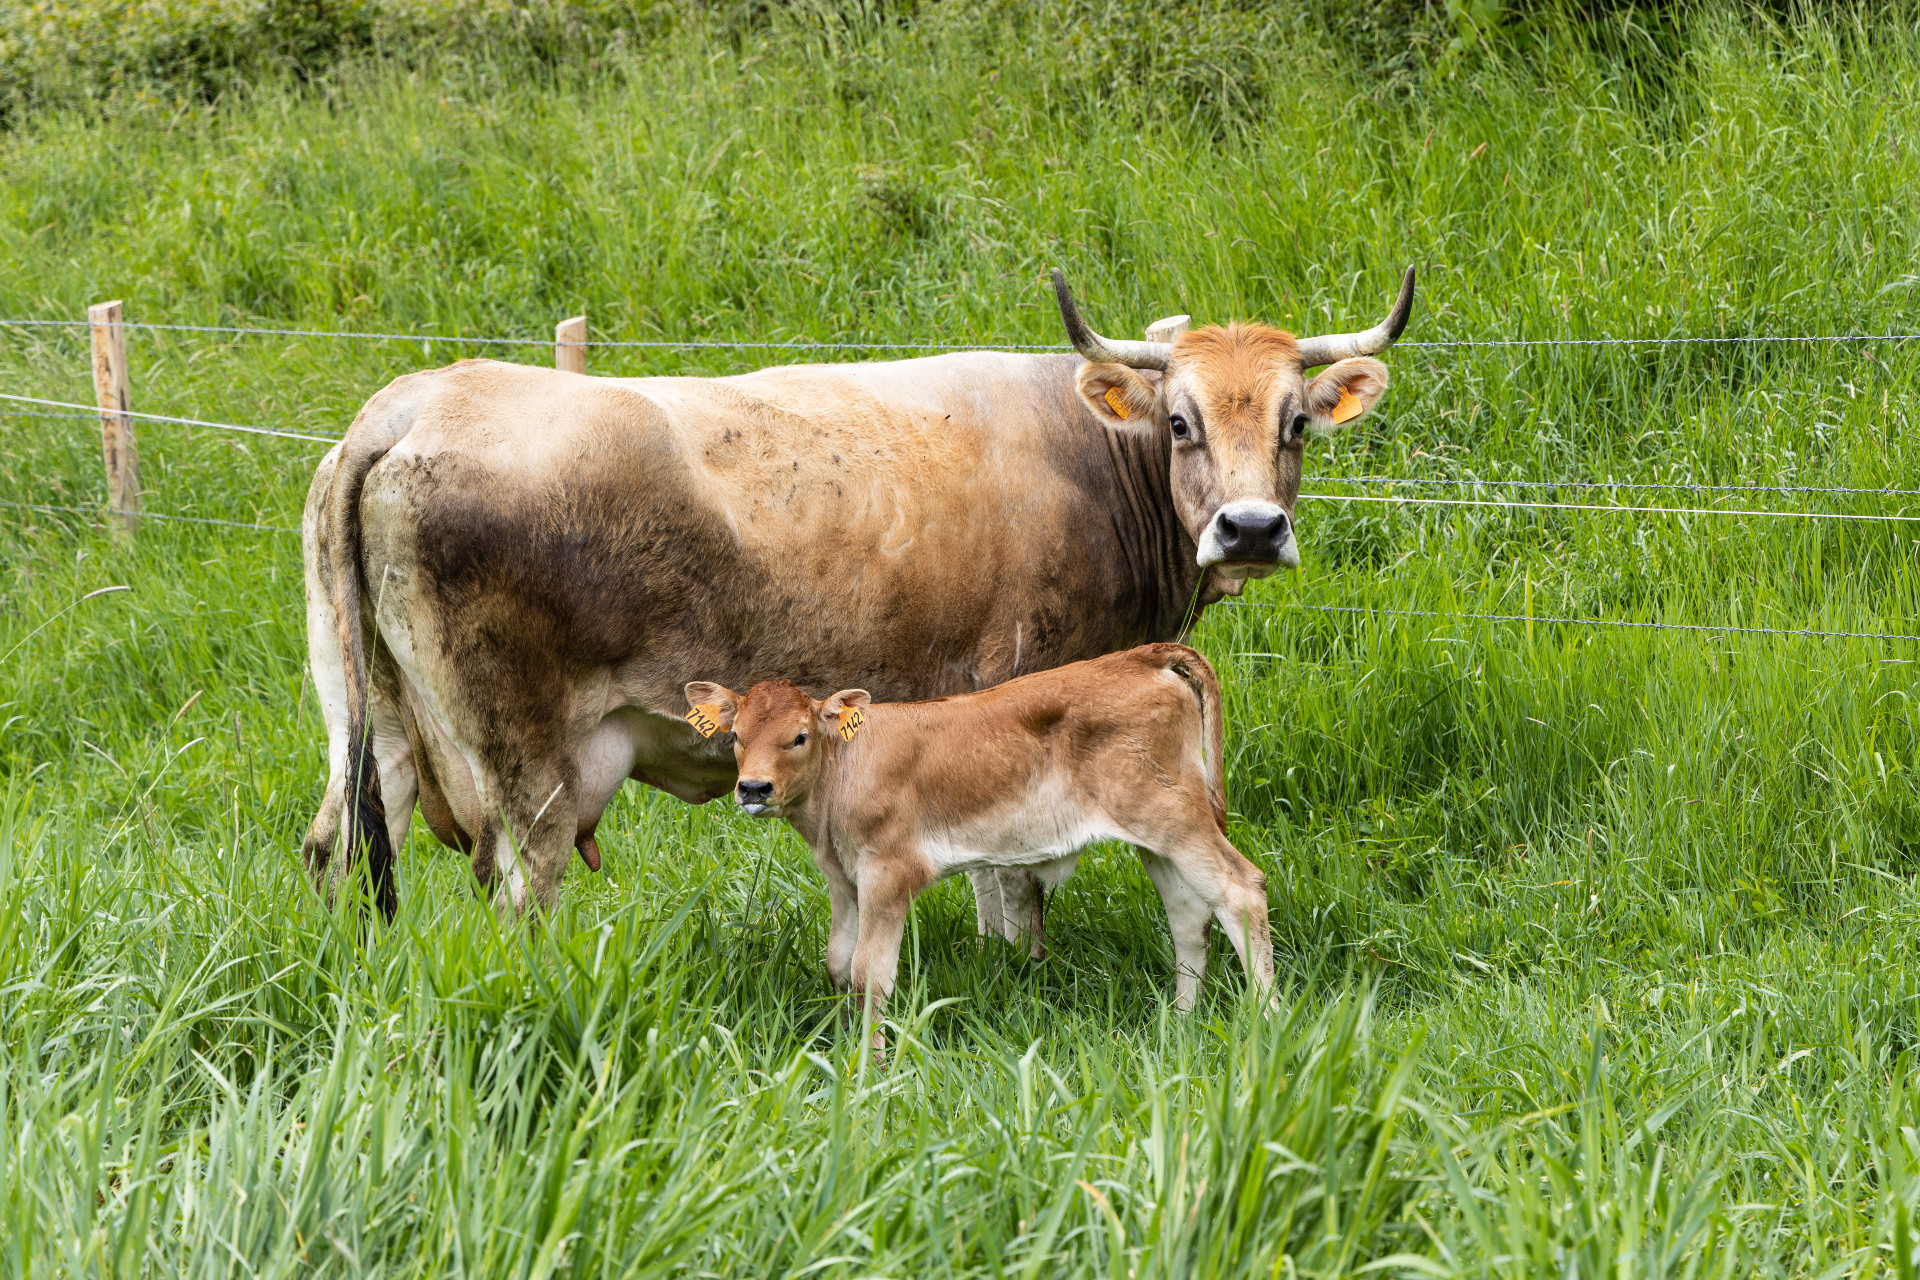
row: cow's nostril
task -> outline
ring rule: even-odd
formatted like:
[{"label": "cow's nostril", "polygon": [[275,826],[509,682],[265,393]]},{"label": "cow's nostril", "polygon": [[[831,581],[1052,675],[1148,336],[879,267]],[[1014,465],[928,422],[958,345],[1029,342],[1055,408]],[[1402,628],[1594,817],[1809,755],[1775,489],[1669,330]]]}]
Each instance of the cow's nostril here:
[{"label": "cow's nostril", "polygon": [[742,801],[763,802],[770,798],[774,786],[770,781],[742,780],[737,784],[737,791]]},{"label": "cow's nostril", "polygon": [[1269,515],[1262,513],[1243,513],[1233,516],[1222,513],[1216,518],[1216,537],[1222,550],[1229,559],[1261,559],[1274,557],[1287,539],[1289,524],[1284,512],[1276,511]]}]

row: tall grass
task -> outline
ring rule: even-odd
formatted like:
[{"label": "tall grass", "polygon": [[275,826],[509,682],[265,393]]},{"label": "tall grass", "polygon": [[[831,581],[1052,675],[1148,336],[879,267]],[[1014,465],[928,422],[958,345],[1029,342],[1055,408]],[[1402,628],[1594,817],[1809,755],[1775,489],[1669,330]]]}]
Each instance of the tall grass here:
[{"label": "tall grass", "polygon": [[[880,1071],[834,1030],[821,963],[826,903],[804,849],[781,829],[630,788],[604,825],[606,873],[570,876],[550,921],[503,933],[455,857],[415,834],[397,922],[365,936],[306,889],[296,848],[323,781],[322,729],[304,674],[297,546],[287,535],[149,522],[128,548],[77,516],[7,511],[0,644],[0,1268],[11,1274],[1911,1276],[1920,777],[1908,642],[1717,636],[1312,612],[1317,604],[1920,634],[1909,525],[1302,501],[1302,571],[1210,613],[1197,634],[1227,688],[1233,840],[1267,869],[1286,991],[1278,1014],[1251,1008],[1222,954],[1197,1017],[1168,1015],[1172,955],[1155,896],[1125,849],[1099,849],[1051,904],[1055,956],[1037,966],[975,941],[964,887],[938,887],[914,911],[891,1063]],[[584,307],[598,337],[1057,342],[1041,272],[1064,264],[1097,325],[1121,334],[1171,310],[1321,329],[1371,322],[1407,260],[1424,272],[1412,339],[1919,332],[1920,43],[1910,25],[1792,27],[1707,13],[1658,79],[1623,75],[1573,41],[1385,95],[1276,26],[1256,42],[1258,102],[1077,90],[1092,66],[1045,33],[1017,12],[937,10],[914,22],[787,18],[709,38],[694,28],[597,65],[479,58],[347,70],[323,86],[262,85],[225,108],[34,114],[0,142],[0,314],[69,316],[113,296],[138,320],[535,336]],[[1383,412],[1310,455],[1315,473],[1919,488],[1911,343],[1398,350]],[[141,332],[132,337],[136,408],[332,434],[387,377],[468,353],[447,346]],[[317,447],[158,424],[139,428],[151,509],[292,526]],[[0,499],[84,506],[102,498],[95,428],[83,419],[0,418]],[[86,399],[82,334],[0,330],[0,391]],[[740,370],[752,352],[594,349],[600,373]],[[1735,505],[1889,513],[1909,498],[1758,493]]]}]

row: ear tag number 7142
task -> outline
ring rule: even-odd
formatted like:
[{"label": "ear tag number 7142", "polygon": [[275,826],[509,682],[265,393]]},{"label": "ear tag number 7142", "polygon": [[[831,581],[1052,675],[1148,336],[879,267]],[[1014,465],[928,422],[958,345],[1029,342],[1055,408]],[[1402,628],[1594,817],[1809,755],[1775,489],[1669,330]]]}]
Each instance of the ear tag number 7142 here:
[{"label": "ear tag number 7142", "polygon": [[865,723],[865,715],[860,707],[848,707],[842,713],[838,722],[838,731],[843,741],[850,741]]},{"label": "ear tag number 7142", "polygon": [[695,704],[684,718],[704,737],[710,738],[720,727],[719,720],[720,708],[713,704]]}]

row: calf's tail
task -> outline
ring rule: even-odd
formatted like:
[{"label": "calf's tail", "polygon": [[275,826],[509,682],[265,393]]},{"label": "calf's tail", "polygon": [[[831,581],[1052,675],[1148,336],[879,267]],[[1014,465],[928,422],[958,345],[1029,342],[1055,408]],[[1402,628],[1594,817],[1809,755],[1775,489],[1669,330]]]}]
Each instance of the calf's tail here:
[{"label": "calf's tail", "polygon": [[1172,645],[1166,668],[1185,680],[1198,702],[1201,720],[1202,747],[1214,820],[1223,837],[1227,830],[1227,815],[1224,779],[1224,721],[1220,688],[1217,675],[1207,660],[1197,651],[1182,645]]}]

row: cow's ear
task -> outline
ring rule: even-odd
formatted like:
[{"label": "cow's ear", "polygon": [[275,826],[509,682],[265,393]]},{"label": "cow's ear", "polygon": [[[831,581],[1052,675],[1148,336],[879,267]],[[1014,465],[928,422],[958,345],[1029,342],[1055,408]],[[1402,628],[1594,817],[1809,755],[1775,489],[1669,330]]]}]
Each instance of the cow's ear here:
[{"label": "cow's ear", "polygon": [[[726,732],[732,730],[739,706],[739,696],[723,686],[709,682],[689,682],[683,690],[691,709],[687,719],[709,736],[715,732]],[[705,728],[705,724],[714,725],[710,731]]]},{"label": "cow's ear", "polygon": [[1110,428],[1137,431],[1150,431],[1153,427],[1153,411],[1158,394],[1157,387],[1135,370],[1123,365],[1107,363],[1089,363],[1081,365],[1076,378],[1076,387],[1080,395],[1097,417]]},{"label": "cow's ear", "polygon": [[1323,428],[1337,427],[1353,421],[1367,412],[1384,392],[1388,384],[1388,371],[1380,361],[1365,357],[1354,357],[1339,361],[1325,369],[1308,384],[1306,391],[1308,410],[1317,425]]},{"label": "cow's ear", "polygon": [[844,740],[850,740],[865,723],[864,709],[871,705],[872,699],[867,691],[858,688],[839,691],[818,705],[817,714],[823,731],[837,732]]}]

